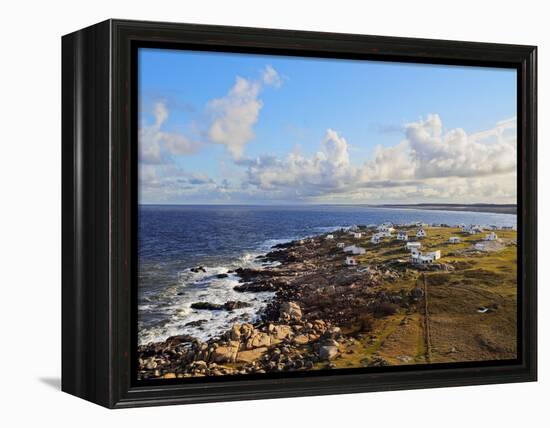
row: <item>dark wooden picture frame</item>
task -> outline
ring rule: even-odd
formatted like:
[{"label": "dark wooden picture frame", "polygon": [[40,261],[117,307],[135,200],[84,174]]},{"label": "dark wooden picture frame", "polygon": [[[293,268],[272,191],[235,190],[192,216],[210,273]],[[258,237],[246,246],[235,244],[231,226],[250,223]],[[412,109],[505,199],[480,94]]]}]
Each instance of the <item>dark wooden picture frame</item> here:
[{"label": "dark wooden picture frame", "polygon": [[[109,20],[62,37],[62,333],[62,390],[95,403],[112,408],[392,390],[532,381],[537,379],[537,317],[536,286],[537,276],[536,47],[511,45],[309,32],[114,20]],[[135,54],[137,45],[198,49],[207,51],[238,52],[333,58],[369,59],[431,64],[450,64],[511,67],[517,69],[518,81],[517,131],[518,149],[518,360],[492,364],[471,363],[448,367],[436,365],[414,370],[406,366],[345,372],[318,373],[301,376],[247,376],[220,381],[164,382],[142,385],[135,382],[136,238],[137,176],[135,74]]]}]

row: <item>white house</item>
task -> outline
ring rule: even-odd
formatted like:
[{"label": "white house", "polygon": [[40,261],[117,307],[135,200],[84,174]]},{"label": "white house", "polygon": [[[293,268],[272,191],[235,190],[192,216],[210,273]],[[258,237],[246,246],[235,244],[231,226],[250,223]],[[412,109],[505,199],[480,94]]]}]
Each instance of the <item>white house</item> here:
[{"label": "white house", "polygon": [[424,229],[422,228],[420,228],[416,233],[416,237],[418,238],[422,238],[426,237],[426,233]]},{"label": "white house", "polygon": [[356,258],[352,256],[347,256],[345,260],[345,264],[349,266],[356,266],[358,264]]},{"label": "white house", "polygon": [[344,252],[349,252],[354,254],[357,255],[365,254],[366,252],[366,250],[364,248],[353,245],[345,247],[343,249]]},{"label": "white house", "polygon": [[418,251],[421,247],[421,243],[419,242],[407,242],[405,245],[405,249],[410,250],[416,250]]},{"label": "white house", "polygon": [[484,239],[484,240],[489,241],[494,241],[498,239],[498,237],[496,233],[495,232],[491,232],[491,233],[486,235]]},{"label": "white house", "polygon": [[441,255],[439,250],[437,250],[437,251],[425,253],[418,252],[414,253],[411,254],[410,261],[414,264],[430,264],[439,259]]},{"label": "white house", "polygon": [[463,230],[471,235],[473,235],[484,232],[483,231],[483,229],[481,226],[477,225],[471,225],[465,229]]},{"label": "white house", "polygon": [[337,244],[337,248],[342,249],[345,247],[345,243],[341,242],[340,242],[338,243]]},{"label": "white house", "polygon": [[360,232],[355,232],[353,235],[354,238],[357,239],[361,238],[362,237],[362,233]]},{"label": "white house", "polygon": [[334,239],[334,235],[330,234],[328,234],[325,239],[327,240],[331,240]]},{"label": "white house", "polygon": [[379,244],[382,238],[379,234],[373,234],[371,238],[370,242],[374,244]]},{"label": "white house", "polygon": [[475,242],[474,248],[477,250],[484,251],[485,249],[485,244],[482,242],[477,242],[476,244]]},{"label": "white house", "polygon": [[434,260],[438,260],[441,258],[441,254],[440,250],[435,250],[437,251],[421,253],[423,256],[431,258]]},{"label": "white house", "polygon": [[418,256],[422,255],[422,252],[418,249],[413,248],[410,252],[411,256]]},{"label": "white house", "polygon": [[391,236],[392,234],[395,230],[396,229],[391,226],[389,226],[385,225],[378,228],[379,232],[385,234],[385,236]]},{"label": "white house", "polygon": [[408,240],[408,234],[405,232],[401,231],[397,233],[397,240],[406,241]]},{"label": "white house", "polygon": [[455,236],[452,236],[450,237],[448,242],[452,244],[456,244],[461,242],[460,238]]}]

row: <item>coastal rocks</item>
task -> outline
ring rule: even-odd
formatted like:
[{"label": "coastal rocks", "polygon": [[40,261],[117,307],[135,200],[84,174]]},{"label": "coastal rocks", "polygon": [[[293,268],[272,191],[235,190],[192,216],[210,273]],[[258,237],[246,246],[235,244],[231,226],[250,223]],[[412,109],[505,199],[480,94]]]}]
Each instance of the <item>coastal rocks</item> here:
[{"label": "coastal rocks", "polygon": [[262,271],[257,269],[245,268],[239,268],[235,270],[235,273],[240,277],[242,282],[248,282],[252,280],[261,275],[262,275]]},{"label": "coastal rocks", "polygon": [[226,346],[219,346],[214,349],[210,357],[210,361],[216,363],[231,363],[235,362],[237,355],[239,347],[239,342],[231,342],[231,344]]},{"label": "coastal rocks", "polygon": [[281,340],[285,339],[290,336],[292,335],[292,329],[290,326],[286,325],[274,325],[276,326],[272,326],[272,330],[271,332],[276,339]]},{"label": "coastal rocks", "polygon": [[204,273],[206,272],[206,268],[203,266],[196,266],[198,267],[191,268],[190,271],[194,273],[198,273],[200,272]]},{"label": "coastal rocks", "polygon": [[259,332],[248,339],[246,343],[246,349],[251,349],[260,347],[269,346],[271,345],[271,337],[268,333]]},{"label": "coastal rocks", "polygon": [[236,309],[251,307],[251,304],[246,302],[240,301],[229,301],[223,304],[218,304],[207,302],[196,302],[191,304],[191,309],[206,310],[221,310],[232,311]]},{"label": "coastal rocks", "polygon": [[300,306],[295,302],[283,302],[280,307],[280,315],[279,313],[281,319],[286,321],[290,320],[291,321],[297,321],[301,320],[302,316],[302,312]]},{"label": "coastal rocks", "polygon": [[201,326],[209,320],[204,319],[200,319],[202,320],[191,321],[185,324],[186,327],[199,327]]},{"label": "coastal rocks", "polygon": [[260,347],[255,349],[242,351],[237,354],[236,359],[236,363],[251,363],[260,359],[267,351],[268,347]]},{"label": "coastal rocks", "polygon": [[303,334],[296,336],[293,339],[293,343],[297,345],[304,345],[308,344],[310,340],[308,336]]},{"label": "coastal rocks", "polygon": [[265,280],[267,281],[262,281],[256,282],[237,285],[233,289],[238,292],[249,292],[253,293],[264,292],[274,292],[279,290],[286,285],[286,283],[279,281]]},{"label": "coastal rocks", "polygon": [[167,339],[166,342],[167,345],[177,345],[183,343],[189,343],[194,341],[196,339],[192,336],[188,335],[179,335],[175,336],[172,336]]},{"label": "coastal rocks", "polygon": [[241,336],[241,328],[239,325],[235,324],[230,331],[230,339],[236,341],[240,340]]}]

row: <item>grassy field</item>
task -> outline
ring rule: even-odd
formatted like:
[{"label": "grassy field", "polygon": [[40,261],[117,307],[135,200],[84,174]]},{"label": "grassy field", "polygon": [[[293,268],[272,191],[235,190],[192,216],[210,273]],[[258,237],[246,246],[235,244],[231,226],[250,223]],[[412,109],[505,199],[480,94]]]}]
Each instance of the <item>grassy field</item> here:
[{"label": "grassy field", "polygon": [[[373,357],[381,357],[390,364],[411,364],[494,360],[515,358],[517,350],[517,250],[516,245],[517,231],[496,231],[499,237],[498,250],[483,252],[472,250],[474,244],[483,238],[486,234],[467,235],[454,228],[427,228],[427,237],[421,240],[423,251],[440,250],[442,256],[439,263],[451,266],[453,270],[421,271],[414,268],[408,263],[396,264],[396,260],[407,260],[409,252],[404,249],[404,242],[391,239],[377,245],[369,243],[370,235],[355,242],[367,248],[367,254],[358,257],[361,266],[384,265],[401,268],[400,279],[381,285],[390,291],[409,290],[416,287],[423,287],[423,274],[426,281],[430,341],[426,342],[424,304],[418,306],[417,310],[406,313],[401,309],[397,314],[375,320],[371,334],[359,335],[355,342],[343,349],[342,356],[334,362],[337,367],[355,367],[367,364]],[[463,242],[457,244],[447,243],[450,236],[459,236]],[[411,235],[415,230],[409,229]]]}]

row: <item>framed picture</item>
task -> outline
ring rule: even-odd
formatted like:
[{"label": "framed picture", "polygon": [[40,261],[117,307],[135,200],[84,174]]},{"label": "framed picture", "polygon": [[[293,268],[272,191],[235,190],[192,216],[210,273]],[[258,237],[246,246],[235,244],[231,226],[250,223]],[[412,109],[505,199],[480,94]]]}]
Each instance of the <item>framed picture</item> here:
[{"label": "framed picture", "polygon": [[110,20],[62,37],[63,153],[63,350],[62,390],[111,408],[528,381],[536,381],[536,47],[527,46],[182,24]]}]

